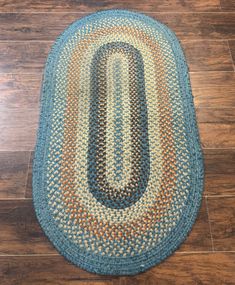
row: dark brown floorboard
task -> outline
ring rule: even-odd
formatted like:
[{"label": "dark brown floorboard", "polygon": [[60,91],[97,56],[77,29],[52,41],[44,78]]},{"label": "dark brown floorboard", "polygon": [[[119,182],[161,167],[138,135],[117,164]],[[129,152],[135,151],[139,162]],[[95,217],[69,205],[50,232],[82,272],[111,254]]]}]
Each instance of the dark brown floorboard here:
[{"label": "dark brown floorboard", "polygon": [[0,198],[23,198],[25,194],[25,188],[28,171],[29,156],[29,152],[0,152]]},{"label": "dark brown floorboard", "polygon": [[0,280],[3,280],[4,285],[29,285],[34,284],[38,285],[47,284],[53,285],[72,284],[79,284],[80,280],[81,284],[87,284],[84,282],[91,282],[95,280],[99,282],[112,279],[111,277],[98,275],[87,272],[74,266],[65,260],[62,256],[56,255],[47,256],[43,255],[39,256],[38,255],[34,256],[0,256]]},{"label": "dark brown floorboard", "polygon": [[29,73],[29,74],[37,72],[42,72],[44,64],[52,43],[44,42],[0,42],[0,51],[1,49],[0,58],[0,74],[13,73],[20,74],[25,73]]},{"label": "dark brown floorboard", "polygon": [[[17,255],[22,254],[56,254],[57,252],[50,243],[41,229],[36,218],[31,198],[27,200],[0,200],[0,228],[4,228],[4,231],[0,231],[0,255],[15,254]],[[212,243],[209,228],[209,224],[205,201],[204,199],[195,224],[187,239],[179,249],[178,252],[197,251],[212,251]]]},{"label": "dark brown floorboard", "polygon": [[235,11],[235,1],[233,0],[220,0],[221,6],[222,11]]},{"label": "dark brown floorboard", "polygon": [[215,173],[217,174],[205,174],[204,193],[210,195],[235,195],[235,186],[234,173],[230,174],[219,174]]},{"label": "dark brown floorboard", "polygon": [[204,152],[204,157],[205,169],[207,174],[235,174],[235,149],[206,149],[202,152]]},{"label": "dark brown floorboard", "polygon": [[209,196],[214,195],[235,195],[235,150],[233,149],[228,150],[224,149],[204,149],[204,153],[205,175],[204,194]]},{"label": "dark brown floorboard", "polygon": [[38,109],[31,109],[19,108],[15,110],[13,109],[6,109],[2,108],[0,114],[0,119],[2,123],[0,126],[0,134],[1,132],[0,141],[0,151],[22,151],[33,150],[35,145],[36,135],[38,124]]},{"label": "dark brown floorboard", "polygon": [[[118,280],[112,279],[115,284],[124,285],[186,285],[193,285],[197,284],[210,285],[233,285],[235,277],[234,265],[235,261],[235,253],[221,252],[215,253],[176,253],[158,266],[154,267],[146,272],[132,277],[122,277]],[[45,284],[56,285],[79,284],[78,280],[83,280],[82,284],[86,284],[84,279],[96,280],[109,279],[111,277],[97,275],[86,272],[70,264],[60,256],[5,256],[0,258],[0,270],[2,278],[5,282],[4,285],[29,285],[33,284],[40,285]]]},{"label": "dark brown floorboard", "polygon": [[0,74],[0,106],[1,113],[4,108],[14,109],[31,108],[29,109],[38,108],[39,102],[40,87],[41,79],[41,73],[31,74],[25,74],[19,73],[17,74]]},{"label": "dark brown floorboard", "polygon": [[0,0],[0,11],[3,12],[20,12],[45,11],[49,12],[56,11],[62,12],[66,11],[71,12],[77,11],[82,12],[92,11],[94,12],[98,10],[109,9],[132,9],[140,11],[150,12],[157,11],[220,11],[220,4],[219,0],[186,0],[188,1],[176,0],[172,1],[166,0],[127,0],[123,1],[117,0],[103,0],[99,1],[95,0],[59,0],[61,1],[51,0],[44,1],[36,0],[24,0],[20,1],[8,0]]},{"label": "dark brown floorboard", "polygon": [[229,48],[226,41],[214,41],[199,40],[195,41],[182,41],[182,46],[183,46],[187,61],[189,66],[189,70],[193,72],[204,71],[233,71],[233,66],[231,58],[229,51]]},{"label": "dark brown floorboard", "polygon": [[230,124],[235,123],[235,108],[233,107],[231,108],[198,108],[196,109],[197,119],[199,123],[218,123],[222,122],[228,124]]},{"label": "dark brown floorboard", "polygon": [[[0,16],[0,40],[45,40],[54,41],[59,34],[71,23],[87,15],[86,13],[20,13],[22,14],[14,13],[10,13],[4,14],[3,12]],[[146,14],[160,21],[169,26],[169,28],[173,29],[180,40],[216,39],[235,39],[235,12],[233,13],[220,12],[216,13],[169,13],[149,13]]]},{"label": "dark brown floorboard", "polygon": [[215,251],[235,251],[235,196],[231,197],[209,197],[207,201],[208,204],[212,235],[214,247]]},{"label": "dark brown floorboard", "polygon": [[235,124],[225,123],[220,122],[222,123],[203,123],[199,124],[199,129],[201,140],[202,146],[205,148],[235,148]]},{"label": "dark brown floorboard", "polygon": [[224,108],[231,107],[235,107],[235,72],[227,72],[221,71],[223,72],[210,72],[194,72],[190,74],[190,76],[195,105],[198,107]]},{"label": "dark brown floorboard", "polygon": [[2,230],[4,227],[4,231],[0,231],[0,254],[33,254],[37,253],[44,254],[56,253],[56,252],[52,245],[48,241],[41,229],[36,219],[35,213],[33,207],[32,200],[24,200],[0,200],[0,223]]}]

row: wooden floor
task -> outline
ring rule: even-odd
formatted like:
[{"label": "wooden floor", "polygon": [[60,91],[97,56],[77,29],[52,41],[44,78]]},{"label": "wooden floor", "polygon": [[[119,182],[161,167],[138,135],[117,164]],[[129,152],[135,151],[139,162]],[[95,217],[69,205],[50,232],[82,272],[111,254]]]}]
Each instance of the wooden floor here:
[{"label": "wooden floor", "polygon": [[[71,0],[34,0],[0,0],[0,210],[0,285],[44,284],[101,285],[204,284],[235,284],[235,65],[235,0],[91,0],[87,1]],[[205,161],[206,180],[202,206],[196,223],[187,240],[178,251],[160,265],[142,274],[132,277],[114,277],[91,274],[73,266],[62,258],[48,241],[39,226],[34,213],[31,194],[32,158],[38,121],[39,105],[39,93],[44,63],[52,42],[67,25],[89,13],[102,9],[125,8],[143,12],[163,22],[175,31],[184,48],[189,66],[192,86]]]}]

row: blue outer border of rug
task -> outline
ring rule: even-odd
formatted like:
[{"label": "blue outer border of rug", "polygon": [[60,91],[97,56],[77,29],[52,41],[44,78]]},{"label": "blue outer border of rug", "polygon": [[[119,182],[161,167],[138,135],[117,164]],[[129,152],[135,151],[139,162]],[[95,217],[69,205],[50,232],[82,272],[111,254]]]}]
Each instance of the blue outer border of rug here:
[{"label": "blue outer border of rug", "polygon": [[[142,272],[159,263],[174,252],[186,238],[196,220],[197,214],[201,204],[204,178],[204,173],[203,160],[192,95],[188,70],[184,55],[179,42],[174,33],[167,27],[163,24],[145,15],[139,13],[126,10],[105,10],[87,16],[75,22],[71,25],[58,37],[49,54],[46,65],[41,93],[41,105],[40,120],[35,151],[33,166],[33,197],[34,205],[37,217],[42,228],[49,239],[61,254],[74,264],[88,271],[105,275],[133,275]],[[184,109],[187,123],[186,128],[189,136],[190,154],[191,152],[190,160],[192,167],[197,170],[193,175],[191,184],[195,187],[194,191],[190,192],[186,202],[185,209],[176,225],[169,235],[161,241],[156,249],[141,255],[137,255],[129,258],[114,258],[99,256],[88,253],[84,255],[84,251],[79,249],[78,246],[72,243],[55,224],[47,203],[47,196],[44,178],[46,174],[44,167],[47,155],[46,152],[48,143],[47,139],[47,135],[50,131],[48,123],[53,104],[53,99],[51,95],[51,82],[53,85],[53,67],[57,60],[58,52],[61,46],[73,32],[85,23],[107,15],[111,16],[119,15],[128,16],[128,18],[136,18],[145,21],[148,25],[157,27],[157,29],[163,31],[166,37],[170,43],[176,60],[180,86],[183,96]]]}]

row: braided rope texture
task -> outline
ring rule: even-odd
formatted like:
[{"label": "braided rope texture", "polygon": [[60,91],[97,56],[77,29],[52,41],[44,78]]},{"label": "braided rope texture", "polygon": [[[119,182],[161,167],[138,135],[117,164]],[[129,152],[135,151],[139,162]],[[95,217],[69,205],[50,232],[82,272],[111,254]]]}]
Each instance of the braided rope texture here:
[{"label": "braided rope texture", "polygon": [[37,217],[45,233],[60,253],[76,265],[88,271],[108,275],[131,275],[142,272],[159,263],[175,251],[188,235],[195,221],[201,202],[203,187],[203,161],[187,65],[183,52],[174,33],[161,23],[139,13],[123,10],[108,10],[95,13],[76,21],[63,32],[55,42],[47,59],[41,93],[41,112],[33,168],[33,199]]}]

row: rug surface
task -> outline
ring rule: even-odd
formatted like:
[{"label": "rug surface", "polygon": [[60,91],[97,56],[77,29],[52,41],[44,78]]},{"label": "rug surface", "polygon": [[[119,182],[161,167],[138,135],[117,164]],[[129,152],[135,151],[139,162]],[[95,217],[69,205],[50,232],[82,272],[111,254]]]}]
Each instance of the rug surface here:
[{"label": "rug surface", "polygon": [[109,10],[89,15],[75,22],[62,33],[53,46],[47,60],[41,93],[41,113],[33,169],[33,198],[37,217],[45,233],[60,253],[73,263],[84,269],[101,274],[130,275],[144,271],[160,262],[173,253],[186,238],[194,223],[200,206],[203,187],[203,162],[187,66],[183,52],[175,35],[164,25],[144,15],[124,10]]}]

